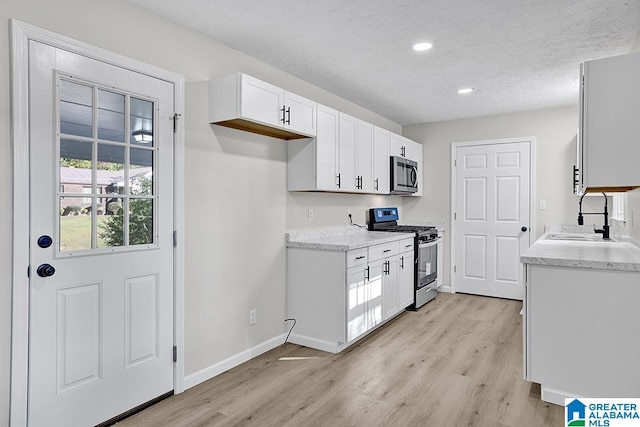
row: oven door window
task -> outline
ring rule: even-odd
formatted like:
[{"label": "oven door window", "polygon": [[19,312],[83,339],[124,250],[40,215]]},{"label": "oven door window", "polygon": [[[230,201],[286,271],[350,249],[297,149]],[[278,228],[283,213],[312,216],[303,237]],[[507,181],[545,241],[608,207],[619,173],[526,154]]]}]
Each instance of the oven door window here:
[{"label": "oven door window", "polygon": [[418,288],[423,287],[437,279],[437,245],[434,243],[420,245],[418,257]]}]

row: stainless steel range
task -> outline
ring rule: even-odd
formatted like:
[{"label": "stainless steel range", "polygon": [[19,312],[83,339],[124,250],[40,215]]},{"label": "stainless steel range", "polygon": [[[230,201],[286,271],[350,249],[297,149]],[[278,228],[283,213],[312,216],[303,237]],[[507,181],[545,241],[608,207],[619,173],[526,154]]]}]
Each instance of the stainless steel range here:
[{"label": "stainless steel range", "polygon": [[373,208],[369,209],[369,222],[368,227],[370,231],[401,232],[415,234],[414,246],[415,256],[414,283],[415,294],[414,303],[410,308],[417,309],[436,297],[437,293],[436,287],[437,271],[437,245],[438,233],[435,227],[431,226],[398,225],[399,216],[397,207],[389,208]]}]

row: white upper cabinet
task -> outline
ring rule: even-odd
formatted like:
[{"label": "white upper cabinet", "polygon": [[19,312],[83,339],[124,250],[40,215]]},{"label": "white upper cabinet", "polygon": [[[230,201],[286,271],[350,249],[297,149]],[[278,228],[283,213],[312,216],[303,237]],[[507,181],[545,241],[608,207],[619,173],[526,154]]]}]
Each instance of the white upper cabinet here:
[{"label": "white upper cabinet", "polygon": [[322,105],[318,103],[317,110],[317,138],[312,138],[292,140],[287,142],[288,161],[287,166],[287,187],[289,191],[339,191],[338,182],[338,149],[339,115],[338,111]]},{"label": "white upper cabinet", "polygon": [[284,90],[278,87],[244,74],[239,74],[240,86],[240,94],[239,101],[240,117],[276,127],[283,127],[284,123]]},{"label": "white upper cabinet", "polygon": [[401,157],[409,159],[414,160],[413,155],[412,149],[414,142],[407,138],[403,136],[394,133],[390,133],[390,156],[394,156]]},{"label": "white upper cabinet", "polygon": [[390,132],[384,129],[375,126],[374,131],[373,167],[373,193],[380,194],[390,194]]},{"label": "white upper cabinet", "polygon": [[317,123],[318,127],[316,139],[317,148],[315,157],[317,166],[316,174],[317,180],[317,189],[322,190],[330,190],[334,191],[338,189],[337,183],[338,165],[338,146],[339,124],[339,111],[320,105],[318,105],[317,116]]},{"label": "white upper cabinet", "polygon": [[373,193],[373,157],[374,135],[374,125],[358,119],[357,141],[356,148],[356,168],[357,190],[366,193]]},{"label": "white upper cabinet", "polygon": [[308,99],[290,92],[284,90],[284,105],[285,109],[284,114],[285,118],[284,125],[285,128],[306,135],[313,136],[317,134],[316,114],[317,103]]},{"label": "white upper cabinet", "polygon": [[356,163],[356,149],[358,125],[358,119],[343,113],[339,113],[339,150],[338,177],[339,191],[356,192],[358,185],[355,167]]},{"label": "white upper cabinet", "polygon": [[243,73],[239,73],[210,80],[209,86],[210,122],[220,125],[284,139],[297,139],[316,135],[316,106],[315,102]]},{"label": "white upper cabinet", "polygon": [[581,112],[580,117],[578,173],[582,179],[582,189],[589,192],[626,191],[640,186],[640,169],[637,164],[640,157],[640,62],[640,53],[625,55],[585,62],[582,68],[581,103]]},{"label": "white upper cabinet", "polygon": [[340,191],[366,193],[374,193],[373,168],[374,134],[374,126],[371,124],[341,112],[339,115],[339,168],[338,172]]}]

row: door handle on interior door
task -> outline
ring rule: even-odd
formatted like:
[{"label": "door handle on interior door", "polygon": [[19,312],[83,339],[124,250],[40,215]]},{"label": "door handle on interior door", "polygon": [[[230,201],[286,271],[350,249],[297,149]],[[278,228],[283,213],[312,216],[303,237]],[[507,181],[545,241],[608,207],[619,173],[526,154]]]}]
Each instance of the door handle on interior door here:
[{"label": "door handle on interior door", "polygon": [[38,276],[43,277],[49,277],[55,274],[55,269],[52,265],[44,263],[39,266],[38,265],[37,272]]},{"label": "door handle on interior door", "polygon": [[526,226],[522,226],[521,229],[522,232],[524,232],[528,231],[528,228]]}]

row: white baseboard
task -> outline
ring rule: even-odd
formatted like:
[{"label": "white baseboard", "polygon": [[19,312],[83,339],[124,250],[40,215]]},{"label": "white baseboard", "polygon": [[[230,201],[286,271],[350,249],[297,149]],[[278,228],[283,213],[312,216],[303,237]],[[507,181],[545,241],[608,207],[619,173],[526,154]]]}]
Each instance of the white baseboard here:
[{"label": "white baseboard", "polygon": [[210,379],[227,371],[257,356],[275,348],[284,343],[286,336],[284,333],[255,346],[230,357],[220,362],[189,375],[184,378],[184,391]]},{"label": "white baseboard", "polygon": [[583,396],[577,396],[567,392],[546,388],[548,387],[541,386],[541,400],[565,407],[565,398],[576,398],[580,399]]},{"label": "white baseboard", "polygon": [[438,288],[438,292],[452,293],[451,286],[449,285],[444,285]]},{"label": "white baseboard", "polygon": [[340,346],[335,342],[331,342],[293,333],[292,333],[289,339],[289,342],[300,345],[324,351],[331,353],[337,353],[341,351],[344,346]]}]

